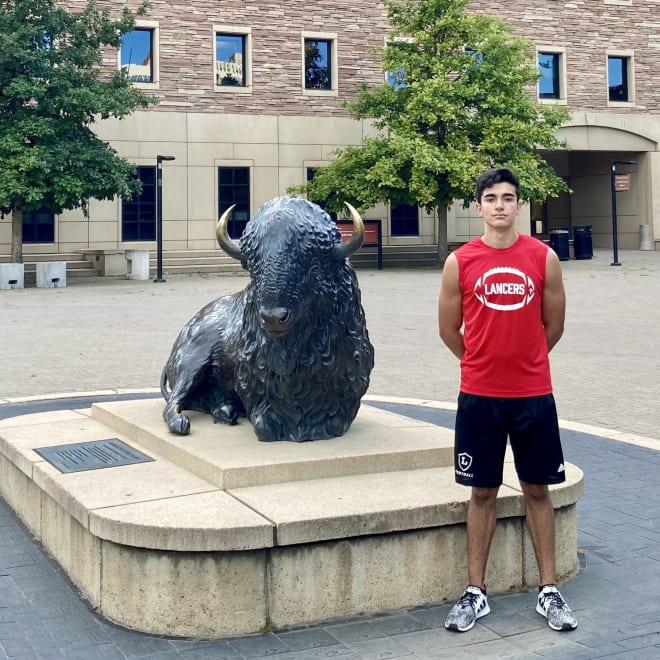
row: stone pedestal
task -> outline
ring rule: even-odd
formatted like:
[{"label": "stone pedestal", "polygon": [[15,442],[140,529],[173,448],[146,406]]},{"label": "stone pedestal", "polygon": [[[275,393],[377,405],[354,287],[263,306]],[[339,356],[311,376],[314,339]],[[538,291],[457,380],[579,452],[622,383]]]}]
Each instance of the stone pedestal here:
[{"label": "stone pedestal", "polygon": [[[95,404],[91,411],[76,410],[45,413],[0,422],[0,494],[53,556],[95,609],[120,625],[154,634],[210,638],[259,632],[269,627],[282,628],[455,600],[466,585],[466,518],[470,489],[455,484],[453,469],[453,431],[363,405],[353,425],[342,438],[304,443],[260,443],[244,418],[236,427],[213,424],[210,416],[191,412],[191,435],[177,436],[169,433],[161,415],[164,401],[157,399]],[[509,453],[497,504],[497,522],[486,576],[490,593],[535,588],[537,581],[533,552],[526,529],[524,500]],[[114,437],[155,460],[64,474],[34,450]],[[576,503],[583,493],[583,476],[579,468],[566,463],[566,482],[550,489],[557,520],[557,578],[562,581],[577,573]]]}]

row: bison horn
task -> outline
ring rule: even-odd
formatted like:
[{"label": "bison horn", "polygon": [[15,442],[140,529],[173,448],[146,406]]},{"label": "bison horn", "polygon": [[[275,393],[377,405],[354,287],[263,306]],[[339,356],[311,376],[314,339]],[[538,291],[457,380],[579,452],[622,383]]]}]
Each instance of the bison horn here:
[{"label": "bison horn", "polygon": [[219,245],[222,250],[231,257],[238,260],[242,260],[243,256],[238,243],[230,238],[227,232],[227,224],[232,211],[236,205],[234,204],[225,211],[220,218],[216,227],[216,237]]},{"label": "bison horn", "polygon": [[350,212],[353,223],[353,232],[351,237],[346,242],[339,246],[335,247],[334,252],[335,256],[339,259],[348,257],[359,249],[363,244],[365,236],[365,228],[361,217],[354,207],[347,202],[344,202]]}]

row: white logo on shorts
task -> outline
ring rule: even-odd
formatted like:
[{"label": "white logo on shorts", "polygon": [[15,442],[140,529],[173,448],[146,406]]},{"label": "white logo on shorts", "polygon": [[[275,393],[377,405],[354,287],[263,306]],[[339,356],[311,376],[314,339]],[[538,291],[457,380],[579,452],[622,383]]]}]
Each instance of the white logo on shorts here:
[{"label": "white logo on shorts", "polygon": [[458,467],[463,471],[467,471],[470,467],[472,463],[472,456],[467,453],[460,453],[457,458],[458,460]]},{"label": "white logo on shorts", "polygon": [[563,464],[560,464],[557,471],[559,473],[561,473],[565,471],[565,468]]}]

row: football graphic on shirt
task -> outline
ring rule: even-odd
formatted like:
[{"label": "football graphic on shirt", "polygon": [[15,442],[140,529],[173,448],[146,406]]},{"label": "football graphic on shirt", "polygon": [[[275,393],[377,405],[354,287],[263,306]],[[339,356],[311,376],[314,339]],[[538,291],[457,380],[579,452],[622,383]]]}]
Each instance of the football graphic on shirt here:
[{"label": "football graphic on shirt", "polygon": [[496,267],[487,271],[477,279],[474,288],[474,295],[485,307],[501,311],[513,311],[522,308],[532,300],[535,294],[534,284],[531,278],[518,269],[510,267]]}]

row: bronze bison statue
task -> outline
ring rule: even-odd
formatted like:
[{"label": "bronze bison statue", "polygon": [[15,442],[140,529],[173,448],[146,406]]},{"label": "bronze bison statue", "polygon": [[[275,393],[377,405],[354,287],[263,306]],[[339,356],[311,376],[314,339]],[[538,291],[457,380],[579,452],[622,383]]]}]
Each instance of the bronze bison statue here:
[{"label": "bronze bison statue", "polygon": [[240,416],[246,415],[260,441],[290,440],[303,441],[342,436],[353,422],[368,386],[375,355],[369,339],[356,276],[347,258],[364,242],[364,225],[357,211],[347,204],[353,220],[353,235],[343,244],[337,226],[319,206],[300,198],[280,197],[265,203],[247,224],[239,244],[228,237],[227,224],[233,206],[222,215],[215,230],[218,243],[226,253],[240,261],[251,277],[244,291],[216,299],[198,312],[181,330],[161,375],[161,391],[167,402],[162,415],[173,433],[189,434],[190,420],[182,411],[193,410],[211,414],[214,421],[234,425]]}]

